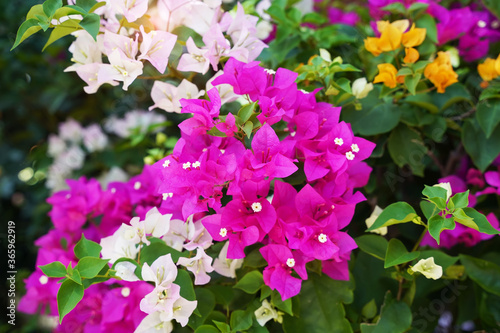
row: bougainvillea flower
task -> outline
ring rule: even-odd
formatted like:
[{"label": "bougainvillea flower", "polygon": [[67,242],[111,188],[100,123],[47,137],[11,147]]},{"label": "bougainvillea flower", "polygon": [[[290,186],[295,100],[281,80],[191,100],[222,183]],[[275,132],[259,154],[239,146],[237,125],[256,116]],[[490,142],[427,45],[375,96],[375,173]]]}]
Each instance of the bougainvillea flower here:
[{"label": "bougainvillea flower", "polygon": [[388,63],[383,63],[385,64],[381,64],[377,65],[379,72],[379,74],[375,77],[373,82],[376,83],[380,83],[381,81],[385,85],[390,88],[395,88],[397,84],[396,73],[397,75],[397,70],[392,64]]},{"label": "bougainvillea flower", "polygon": [[412,48],[418,46],[423,43],[424,40],[426,35],[426,29],[424,28],[416,28],[414,23],[413,25],[412,23],[411,29],[407,32],[403,34],[402,39],[402,44],[407,48]]},{"label": "bougainvillea flower", "polygon": [[409,64],[416,63],[414,62],[418,61],[420,55],[419,55],[418,51],[414,48],[410,47],[405,49],[405,56],[403,60],[404,63]]},{"label": "bougainvillea flower", "polygon": [[496,70],[496,60],[491,58],[487,58],[485,61],[477,66],[478,73],[484,81],[490,81],[498,77],[500,75],[499,74]]},{"label": "bougainvillea flower", "polygon": [[143,26],[141,25],[140,29],[142,37],[140,48],[141,55],[138,57],[138,61],[144,59],[149,61],[162,75],[165,71],[168,63],[168,59],[177,39],[177,36],[166,31],[154,30],[146,33]]},{"label": "bougainvillea flower", "polygon": [[[277,244],[272,244],[264,246],[259,250],[268,264],[263,273],[264,281],[270,288],[279,292],[283,301],[298,294],[300,291],[302,279],[307,279],[307,273],[305,267],[307,260],[302,260],[303,256],[298,251],[295,257],[290,249],[285,246]],[[291,275],[293,269],[301,278],[296,278]]]},{"label": "bougainvillea flower", "polygon": [[189,258],[181,257],[176,264],[184,266],[195,275],[195,285],[202,285],[207,284],[210,280],[210,276],[206,273],[210,273],[214,270],[211,265],[213,259],[205,253],[202,248],[197,248],[196,256]]},{"label": "bougainvillea flower", "polygon": [[438,93],[444,93],[446,88],[452,84],[458,82],[458,74],[454,72],[451,64],[450,55],[446,52],[439,51],[436,59],[431,63],[426,66],[424,72],[425,77],[427,78],[436,86]]}]

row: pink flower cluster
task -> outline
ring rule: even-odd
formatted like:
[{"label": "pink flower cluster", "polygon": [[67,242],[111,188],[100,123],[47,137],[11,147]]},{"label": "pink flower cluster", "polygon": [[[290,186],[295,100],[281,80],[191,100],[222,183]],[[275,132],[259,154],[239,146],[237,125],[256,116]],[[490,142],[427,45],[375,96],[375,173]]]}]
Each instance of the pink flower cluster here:
[{"label": "pink flower cluster", "polygon": [[[53,206],[49,214],[55,228],[37,240],[35,245],[39,246],[36,267],[58,261],[67,266],[71,261],[74,267],[78,260],[73,253],[74,246],[80,239],[82,231],[86,238],[98,242],[103,238],[114,233],[123,222],[128,222],[134,214],[143,217],[153,207],[157,206],[161,199],[156,195],[153,175],[147,166],[142,173],[125,183],[118,182],[110,183],[106,191],[102,190],[96,179],[87,180],[83,177],[78,180],[68,180],[69,190],[61,191],[54,194],[47,201]],[[153,290],[153,286],[141,281],[132,284],[125,281],[116,281],[114,285],[104,284],[94,285],[85,291],[85,296],[75,309],[66,316],[61,325],[56,328],[56,332],[75,332],[79,331],[106,332],[119,332],[132,331],[146,315],[139,309],[139,303],[144,296]],[[32,314],[39,313],[57,316],[56,296],[60,286],[55,278],[47,278],[38,267],[26,281],[27,293],[20,300],[19,311]],[[106,317],[102,314],[106,310]]]},{"label": "pink flower cluster", "polygon": [[486,56],[488,52],[490,43],[498,42],[500,39],[500,23],[494,15],[480,4],[476,3],[464,7],[454,6],[448,9],[438,4],[439,0],[369,0],[370,13],[377,21],[388,13],[380,9],[392,3],[399,2],[404,4],[408,8],[414,3],[425,3],[429,5],[427,12],[437,20],[437,34],[439,44],[444,44],[450,41],[458,39],[458,44],[459,54],[463,57],[465,61],[473,61]]},{"label": "pink flower cluster", "polygon": [[[217,90],[213,89],[208,92],[209,100],[181,100],[183,114],[192,112],[193,116],[180,124],[181,136],[172,154],[153,165],[158,182],[158,191],[163,199],[161,208],[177,218],[185,219],[195,213],[212,212],[201,221],[216,241],[228,241],[227,259],[243,259],[245,247],[257,243],[266,244],[260,251],[269,264],[264,273],[265,282],[273,289],[277,289],[284,299],[297,295],[302,279],[307,279],[304,263],[317,259],[323,261],[323,271],[334,279],[348,279],[347,263],[351,250],[356,247],[355,241],[342,230],[350,223],[356,203],[364,200],[363,195],[353,190],[367,183],[371,169],[363,160],[369,157],[375,145],[361,138],[355,137],[349,125],[339,120],[340,110],[326,103],[317,103],[314,94],[298,90],[295,81],[297,74],[282,68],[275,73],[259,66],[257,62],[246,64],[232,58],[225,64],[224,73],[213,81],[213,85],[230,84],[237,95],[246,95],[251,102],[257,102],[258,106],[255,116],[258,121],[250,145],[245,147],[244,133],[233,114],[221,115],[221,100]],[[298,191],[291,185],[281,180],[294,174],[300,168],[305,173],[304,186]],[[301,279],[291,276],[293,268]],[[216,129],[220,136],[209,135]]]},{"label": "pink flower cluster", "polygon": [[[439,179],[439,182],[449,182],[451,186],[452,192],[454,194],[471,190],[469,197],[469,207],[475,207],[479,197],[490,194],[500,195],[500,168],[498,165],[496,171],[487,171],[484,175],[478,170],[474,168],[467,168],[467,161],[464,160],[462,166],[457,175],[452,175]],[[457,223],[454,230],[445,230],[441,233],[440,240],[440,246],[428,233],[424,238],[421,244],[430,246],[435,248],[440,247],[450,248],[458,244],[464,244],[465,246],[472,247],[484,240],[490,239],[494,235],[488,235],[462,225]],[[500,229],[500,224],[494,212],[486,215],[487,219],[494,228]]]}]

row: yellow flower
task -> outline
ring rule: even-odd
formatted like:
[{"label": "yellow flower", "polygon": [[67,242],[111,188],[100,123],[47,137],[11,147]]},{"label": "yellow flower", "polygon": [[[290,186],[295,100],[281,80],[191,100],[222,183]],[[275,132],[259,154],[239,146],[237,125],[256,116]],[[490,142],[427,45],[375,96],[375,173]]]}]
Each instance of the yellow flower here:
[{"label": "yellow flower", "polygon": [[446,52],[438,52],[438,57],[431,63],[427,65],[424,71],[425,77],[429,79],[437,88],[438,93],[444,93],[446,88],[452,84],[458,82],[458,75],[453,71],[449,54]]},{"label": "yellow flower", "polygon": [[395,88],[397,84],[396,73],[397,75],[397,70],[392,64],[388,63],[383,63],[385,64],[380,64],[377,66],[379,70],[379,73],[375,78],[373,82],[376,83],[382,82],[383,83],[390,88]]},{"label": "yellow flower", "polygon": [[405,64],[415,63],[419,58],[419,54],[417,50],[411,47],[405,49],[405,56],[403,60]]},{"label": "yellow flower", "polygon": [[479,74],[484,81],[490,81],[496,78],[499,74],[496,69],[496,64],[498,60],[493,59],[491,58],[487,58],[484,62],[484,63],[478,65],[477,69]]},{"label": "yellow flower", "polygon": [[426,29],[424,28],[415,28],[415,24],[413,24],[409,32],[404,33],[402,37],[402,44],[407,48],[411,48],[419,45],[422,44],[425,39],[426,35]]},{"label": "yellow flower", "polygon": [[381,54],[382,52],[383,51],[379,48],[378,43],[379,38],[371,37],[366,37],[368,38],[364,40],[364,44],[366,49],[375,56],[377,56]]},{"label": "yellow flower", "polygon": [[365,48],[374,55],[377,56],[381,53],[395,50],[400,47],[403,36],[404,31],[408,30],[409,24],[409,20],[399,20],[391,23],[387,21],[377,21],[377,29],[381,34],[380,38],[370,37],[364,40],[365,44]]}]

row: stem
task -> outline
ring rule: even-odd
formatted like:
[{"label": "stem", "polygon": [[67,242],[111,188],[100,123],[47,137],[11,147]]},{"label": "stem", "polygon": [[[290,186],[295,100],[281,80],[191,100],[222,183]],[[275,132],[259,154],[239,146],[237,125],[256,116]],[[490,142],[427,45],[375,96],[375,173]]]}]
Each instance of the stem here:
[{"label": "stem", "polygon": [[428,230],[427,227],[426,227],[420,236],[416,243],[411,252],[413,252],[417,250],[420,245],[421,242],[426,234]]},{"label": "stem", "polygon": [[399,284],[397,296],[397,300],[400,301],[401,299],[403,288],[404,277],[399,280]]},{"label": "stem", "polygon": [[439,160],[431,150],[429,150],[428,149],[427,154],[434,162],[439,168],[441,173],[441,177],[445,177],[445,168]]},{"label": "stem", "polygon": [[468,117],[473,114],[476,110],[476,109],[474,106],[472,109],[458,116],[452,117],[448,119],[455,120],[461,120]]}]

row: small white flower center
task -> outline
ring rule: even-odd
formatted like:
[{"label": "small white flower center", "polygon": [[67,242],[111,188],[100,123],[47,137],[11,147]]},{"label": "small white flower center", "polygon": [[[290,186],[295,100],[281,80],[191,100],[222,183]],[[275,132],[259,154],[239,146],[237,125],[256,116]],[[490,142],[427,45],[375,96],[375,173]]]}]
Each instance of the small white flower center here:
[{"label": "small white flower center", "polygon": [[227,235],[227,229],[225,228],[221,228],[219,233],[221,237],[226,237]]},{"label": "small white flower center", "polygon": [[360,150],[358,145],[357,144],[353,144],[351,145],[351,149],[354,153],[358,153],[359,151]]},{"label": "small white flower center", "polygon": [[318,241],[321,243],[325,243],[327,240],[327,236],[325,234],[321,233],[318,237]]},{"label": "small white flower center", "polygon": [[225,149],[220,149],[221,154],[224,154],[225,153]]},{"label": "small white flower center", "polygon": [[126,287],[125,287],[121,289],[121,294],[123,297],[127,297],[129,296],[131,292],[130,288]]},{"label": "small white flower center", "polygon": [[168,159],[164,161],[163,166],[165,168],[169,167],[170,163],[170,159],[169,161]]},{"label": "small white flower center", "polygon": [[48,283],[48,277],[44,275],[40,276],[39,280],[40,284],[44,285]]},{"label": "small white flower center", "polygon": [[482,28],[486,27],[487,23],[485,21],[481,20],[479,20],[477,24],[478,26],[478,27]]},{"label": "small white flower center", "polygon": [[187,169],[191,167],[191,163],[189,162],[185,162],[187,163],[183,163],[183,169]]},{"label": "small white flower center", "polygon": [[116,188],[112,188],[111,191],[111,193],[116,193]]},{"label": "small white flower center", "polygon": [[276,71],[275,71],[271,69],[265,69],[265,72],[268,74],[272,75],[276,74]]},{"label": "small white flower center", "polygon": [[251,206],[251,207],[253,211],[253,212],[257,213],[261,211],[262,210],[262,206],[260,202],[254,202]]},{"label": "small white flower center", "polygon": [[294,258],[288,258],[286,262],[286,265],[291,268],[293,268],[295,266],[295,262]]},{"label": "small white flower center", "polygon": [[68,194],[64,197],[67,199],[69,199],[71,196],[71,194]]},{"label": "small white flower center", "polygon": [[135,190],[139,190],[141,187],[141,183],[138,181],[134,183],[134,188]]},{"label": "small white flower center", "polygon": [[342,144],[344,143],[342,138],[335,138],[334,141],[335,144],[340,146],[344,145]]},{"label": "small white flower center", "polygon": [[350,151],[345,154],[345,155],[348,160],[353,160],[355,156],[352,152],[353,151]]},{"label": "small white flower center", "polygon": [[199,168],[201,165],[202,164],[198,161],[197,161],[193,163],[192,166],[194,168]]},{"label": "small white flower center", "polygon": [[170,196],[170,198],[173,197],[173,193],[171,192],[167,193],[164,193],[162,194],[163,200],[167,200]]}]

